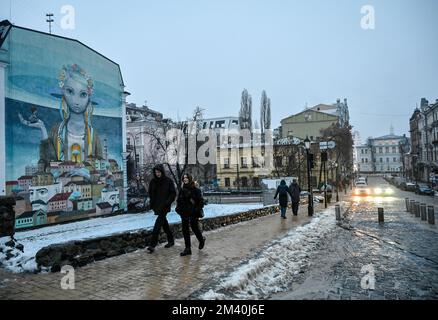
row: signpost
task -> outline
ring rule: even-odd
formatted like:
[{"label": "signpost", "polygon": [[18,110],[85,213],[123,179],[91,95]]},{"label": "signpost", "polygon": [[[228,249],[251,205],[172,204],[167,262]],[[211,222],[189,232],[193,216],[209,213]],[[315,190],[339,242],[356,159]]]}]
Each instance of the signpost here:
[{"label": "signpost", "polygon": [[320,150],[334,149],[336,146],[336,142],[334,141],[322,141],[324,142],[320,142]]}]

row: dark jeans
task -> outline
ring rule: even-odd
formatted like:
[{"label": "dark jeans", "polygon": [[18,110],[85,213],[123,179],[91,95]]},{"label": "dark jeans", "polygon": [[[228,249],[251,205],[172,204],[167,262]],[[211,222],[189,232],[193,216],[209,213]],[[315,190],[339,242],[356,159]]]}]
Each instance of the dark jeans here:
[{"label": "dark jeans", "polygon": [[199,218],[192,217],[186,218],[188,217],[182,217],[182,230],[184,238],[186,248],[189,249],[191,248],[191,243],[190,226],[199,242],[203,242],[203,237],[201,232],[199,228]]},{"label": "dark jeans", "polygon": [[299,207],[300,203],[298,202],[292,202],[292,210],[294,215],[298,215]]},{"label": "dark jeans", "polygon": [[166,215],[159,215],[156,220],[153,231],[150,246],[155,247],[157,246],[158,242],[159,235],[161,230],[162,227],[167,236],[168,242],[172,243],[174,242],[174,238],[169,226],[169,224],[167,220]]}]

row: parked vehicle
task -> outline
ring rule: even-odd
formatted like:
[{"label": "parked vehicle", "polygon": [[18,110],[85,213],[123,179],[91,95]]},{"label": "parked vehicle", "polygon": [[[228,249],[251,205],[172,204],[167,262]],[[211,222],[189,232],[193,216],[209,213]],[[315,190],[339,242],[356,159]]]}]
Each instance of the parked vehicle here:
[{"label": "parked vehicle", "polygon": [[425,195],[434,196],[434,190],[430,187],[428,185],[422,184],[418,184],[416,188],[415,193],[421,195]]}]

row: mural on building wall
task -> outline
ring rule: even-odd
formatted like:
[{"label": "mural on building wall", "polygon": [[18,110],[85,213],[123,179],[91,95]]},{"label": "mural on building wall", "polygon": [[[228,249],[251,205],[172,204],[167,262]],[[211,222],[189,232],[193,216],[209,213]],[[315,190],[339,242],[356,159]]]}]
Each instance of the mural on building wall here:
[{"label": "mural on building wall", "polygon": [[16,196],[16,227],[22,228],[92,217],[123,211],[126,207],[125,200],[122,154],[124,148],[122,127],[124,119],[122,104],[124,85],[119,65],[79,41],[15,26],[4,20],[0,25],[3,31],[0,41],[0,60],[8,65],[4,70],[4,90],[0,90],[1,97],[5,102],[5,133],[5,178],[4,185],[7,194]]},{"label": "mural on building wall", "polygon": [[[26,207],[31,211],[17,213],[17,228],[31,227],[47,221],[60,222],[66,215],[70,221],[75,215],[79,218],[99,215],[102,211],[95,208],[107,208],[104,214],[113,213],[123,209],[123,178],[120,155],[122,148],[121,118],[94,116],[94,110],[100,106],[93,98],[94,85],[92,76],[78,64],[61,65],[58,78],[59,92],[49,94],[60,103],[56,109],[7,98],[6,103],[7,162],[8,168],[14,168],[8,172],[8,182],[18,181],[9,192],[24,197],[28,203]],[[22,224],[20,216],[25,217],[27,222],[44,212],[46,219],[33,219],[33,223]]]}]

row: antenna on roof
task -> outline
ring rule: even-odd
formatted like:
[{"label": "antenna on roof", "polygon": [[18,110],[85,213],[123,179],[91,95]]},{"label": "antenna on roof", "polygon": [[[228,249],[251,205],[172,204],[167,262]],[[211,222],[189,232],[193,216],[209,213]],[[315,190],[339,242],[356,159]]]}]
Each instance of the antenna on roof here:
[{"label": "antenna on roof", "polygon": [[49,23],[49,33],[52,34],[52,23],[55,21],[52,19],[54,15],[52,14],[54,13],[49,13],[45,15],[47,16],[45,17],[49,18],[45,21]]}]

